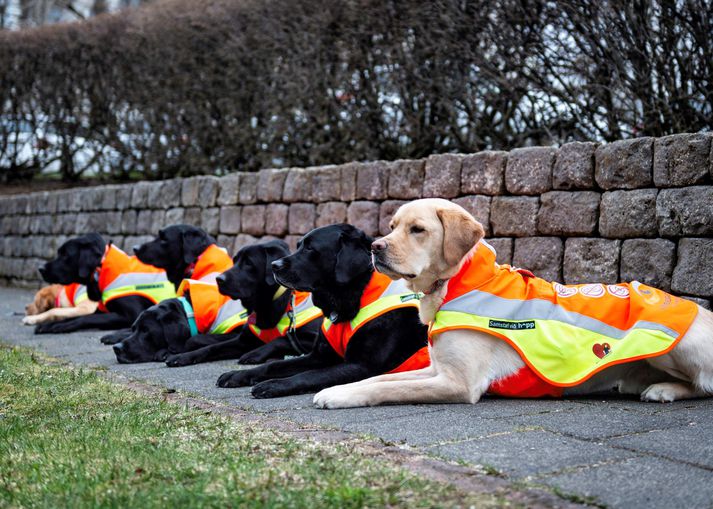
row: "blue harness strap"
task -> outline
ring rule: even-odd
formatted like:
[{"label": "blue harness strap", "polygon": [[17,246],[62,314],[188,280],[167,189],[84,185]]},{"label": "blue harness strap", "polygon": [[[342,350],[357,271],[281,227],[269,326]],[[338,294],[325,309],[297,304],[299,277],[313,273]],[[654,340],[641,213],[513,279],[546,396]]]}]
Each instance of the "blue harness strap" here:
[{"label": "blue harness strap", "polygon": [[194,311],[192,307],[190,302],[184,297],[179,297],[178,299],[181,303],[185,311],[190,330],[191,336],[194,336],[198,334],[198,329],[196,323]]}]

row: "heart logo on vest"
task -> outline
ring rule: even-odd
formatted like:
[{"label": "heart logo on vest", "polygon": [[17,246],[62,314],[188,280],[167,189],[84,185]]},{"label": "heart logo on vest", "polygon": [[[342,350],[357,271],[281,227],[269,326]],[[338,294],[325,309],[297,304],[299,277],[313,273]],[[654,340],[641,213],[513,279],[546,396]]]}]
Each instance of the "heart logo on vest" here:
[{"label": "heart logo on vest", "polygon": [[601,359],[603,358],[611,352],[611,347],[607,342],[602,344],[593,344],[592,350],[595,355]]}]

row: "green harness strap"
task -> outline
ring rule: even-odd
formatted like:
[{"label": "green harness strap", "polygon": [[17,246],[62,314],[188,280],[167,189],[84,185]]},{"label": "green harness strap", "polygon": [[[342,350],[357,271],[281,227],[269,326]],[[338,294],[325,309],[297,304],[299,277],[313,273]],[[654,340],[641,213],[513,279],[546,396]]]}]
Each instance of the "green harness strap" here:
[{"label": "green harness strap", "polygon": [[194,336],[198,334],[198,330],[195,318],[195,314],[190,302],[184,297],[179,297],[178,299],[181,303],[185,311],[189,326],[190,330],[191,336]]}]

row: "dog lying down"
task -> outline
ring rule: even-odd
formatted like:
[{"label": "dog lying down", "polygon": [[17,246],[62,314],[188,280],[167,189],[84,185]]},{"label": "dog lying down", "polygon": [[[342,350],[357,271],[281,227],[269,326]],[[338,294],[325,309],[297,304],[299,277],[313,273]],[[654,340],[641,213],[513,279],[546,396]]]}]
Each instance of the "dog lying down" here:
[{"label": "dog lying down", "polygon": [[318,407],[337,408],[396,403],[477,402],[485,392],[516,397],[565,396],[581,395],[615,389],[622,393],[640,395],[642,400],[663,402],[713,395],[713,314],[696,304],[639,283],[568,285],[546,282],[526,272],[495,263],[495,253],[483,240],[483,227],[461,207],[441,199],[417,200],[401,207],[392,218],[392,232],[372,245],[376,268],[394,279],[405,278],[410,289],[426,293],[421,302],[421,320],[432,325],[430,331],[432,365],[422,370],[375,377],[361,382],[329,388],[317,394],[313,400]]},{"label": "dog lying down", "polygon": [[[132,247],[137,259],[146,264],[166,271],[167,278],[177,290],[184,279],[189,278],[200,281],[214,283],[217,276],[233,266],[233,262],[225,249],[216,245],[215,239],[199,227],[181,224],[169,226],[159,231],[157,237],[146,243]],[[101,343],[112,345],[124,340],[132,334],[129,328],[101,337]]]},{"label": "dog lying down", "polygon": [[215,282],[216,277],[233,266],[233,262],[225,249],[216,245],[216,240],[200,228],[190,225],[181,224],[168,226],[160,231],[155,239],[133,248],[134,253],[141,262],[165,270],[168,278],[175,286],[176,290],[185,278],[206,282]]},{"label": "dog lying down", "polygon": [[281,359],[287,355],[297,355],[309,352],[312,348],[322,320],[322,311],[312,303],[312,295],[307,292],[296,292],[278,284],[275,280],[272,267],[272,262],[290,254],[286,242],[275,240],[242,248],[235,256],[235,266],[217,277],[217,287],[225,300],[231,299],[244,307],[241,321],[244,325],[236,336],[181,354],[170,356],[166,361],[167,365],[175,367],[222,359],[238,359],[238,363],[257,364],[274,359]]},{"label": "dog lying down", "polygon": [[406,289],[402,282],[393,282],[383,275],[374,272],[371,261],[370,246],[373,239],[351,225],[342,224],[315,229],[301,239],[296,252],[271,264],[277,281],[288,288],[312,292],[314,302],[324,313],[326,317],[312,351],[304,356],[270,363],[247,370],[232,371],[221,375],[217,383],[221,387],[235,387],[253,385],[252,394],[260,399],[316,391],[336,384],[360,380],[377,374],[419,368],[429,364],[426,344],[427,328],[418,320],[418,295]]},{"label": "dog lying down", "polygon": [[26,315],[21,322],[26,325],[32,325],[64,319],[88,315],[96,312],[98,303],[88,298],[86,286],[75,283],[68,285],[55,284],[44,287],[37,291],[32,302],[25,307]]},{"label": "dog lying down", "polygon": [[[282,358],[286,355],[296,355],[311,348],[319,326],[321,312],[310,304],[310,298],[300,298],[296,305],[295,319],[291,321],[292,305],[292,294],[275,282],[270,263],[290,253],[284,241],[271,241],[242,248],[235,257],[235,266],[217,278],[219,285],[191,280],[184,281],[179,290],[180,298],[167,300],[145,311],[136,321],[128,338],[113,347],[119,363],[166,361],[171,366],[179,366],[219,359],[246,358],[253,362]],[[232,299],[238,295],[231,289],[236,285],[243,300]],[[219,288],[228,288],[222,294]]]},{"label": "dog lying down", "polygon": [[96,233],[90,233],[67,241],[59,247],[56,258],[46,263],[40,270],[43,279],[49,283],[67,285],[74,283],[86,285],[89,299],[99,302],[98,309],[107,312],[97,313],[36,325],[35,333],[62,333],[85,329],[117,329],[129,327],[143,310],[169,297],[175,297],[175,290],[168,280],[164,271],[142,263],[135,257],[128,255]]}]

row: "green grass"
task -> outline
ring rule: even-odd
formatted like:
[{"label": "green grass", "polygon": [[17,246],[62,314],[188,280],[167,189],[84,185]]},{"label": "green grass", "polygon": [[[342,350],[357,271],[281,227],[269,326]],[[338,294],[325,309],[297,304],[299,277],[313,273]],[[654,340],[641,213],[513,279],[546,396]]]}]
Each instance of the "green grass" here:
[{"label": "green grass", "polygon": [[360,451],[359,442],[332,446],[289,437],[283,433],[259,428],[230,419],[135,392],[102,379],[96,372],[51,363],[24,349],[0,347],[0,507],[138,507],[284,507],[333,508],[370,507],[500,507],[505,501],[491,495],[463,494],[451,486],[432,482]]}]

